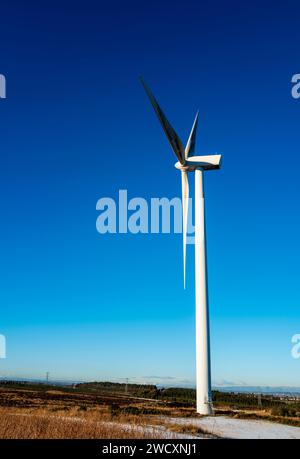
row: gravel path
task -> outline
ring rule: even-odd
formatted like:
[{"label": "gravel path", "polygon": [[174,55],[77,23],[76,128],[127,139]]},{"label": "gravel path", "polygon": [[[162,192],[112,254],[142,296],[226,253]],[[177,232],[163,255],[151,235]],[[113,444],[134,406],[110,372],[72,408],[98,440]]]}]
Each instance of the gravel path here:
[{"label": "gravel path", "polygon": [[178,425],[190,425],[198,427],[204,432],[224,438],[243,439],[300,439],[300,428],[266,421],[238,419],[222,416],[207,416],[209,417],[197,418],[164,418],[170,423]]}]

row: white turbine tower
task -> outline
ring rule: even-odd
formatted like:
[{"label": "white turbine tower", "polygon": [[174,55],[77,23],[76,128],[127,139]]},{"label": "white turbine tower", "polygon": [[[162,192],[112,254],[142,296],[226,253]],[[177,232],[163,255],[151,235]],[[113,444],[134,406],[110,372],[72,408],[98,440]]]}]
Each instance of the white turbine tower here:
[{"label": "white turbine tower", "polygon": [[182,191],[183,239],[184,289],[186,280],[186,242],[188,213],[189,193],[188,172],[195,172],[195,277],[196,321],[196,383],[197,413],[206,415],[212,413],[211,384],[210,349],[209,322],[209,316],[207,282],[206,253],[205,224],[204,192],[203,179],[203,172],[207,170],[219,169],[221,162],[221,155],[195,156],[189,156],[195,152],[196,133],[198,120],[198,111],[197,113],[185,148],[179,137],[168,121],[153,95],[143,79],[141,78],[143,86],[158,117],[174,153],[179,161],[174,166],[181,171]]}]

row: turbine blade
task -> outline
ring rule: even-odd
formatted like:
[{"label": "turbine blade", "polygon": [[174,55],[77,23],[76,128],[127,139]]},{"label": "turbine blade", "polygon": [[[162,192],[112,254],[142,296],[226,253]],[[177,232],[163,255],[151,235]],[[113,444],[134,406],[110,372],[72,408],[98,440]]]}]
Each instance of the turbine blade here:
[{"label": "turbine blade", "polygon": [[186,248],[187,230],[188,214],[189,194],[189,190],[188,173],[185,171],[181,171],[182,187],[182,203],[183,233],[183,272],[184,290],[186,286]]},{"label": "turbine blade", "polygon": [[184,164],[185,158],[185,150],[183,145],[179,137],[167,119],[155,98],[151,91],[141,76],[140,78],[141,82],[145,90],[162,126],[166,135],[171,146],[173,151],[181,164]]},{"label": "turbine blade", "polygon": [[197,111],[195,118],[190,134],[188,141],[186,145],[185,152],[185,159],[187,159],[189,157],[190,153],[194,153],[195,152],[196,136],[197,127],[198,123],[198,119],[199,111]]}]

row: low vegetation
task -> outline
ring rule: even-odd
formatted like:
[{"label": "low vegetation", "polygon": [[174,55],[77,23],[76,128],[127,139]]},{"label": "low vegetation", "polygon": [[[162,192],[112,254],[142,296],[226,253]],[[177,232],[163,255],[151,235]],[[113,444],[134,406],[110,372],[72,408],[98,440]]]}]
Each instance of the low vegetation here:
[{"label": "low vegetation", "polygon": [[128,425],[128,419],[126,424],[105,422],[100,420],[69,417],[64,417],[48,414],[41,415],[41,414],[18,413],[14,412],[10,409],[2,409],[0,412],[0,438],[3,439],[97,439],[153,439],[160,438],[159,434],[156,430],[142,427],[136,429],[135,424]]},{"label": "low vegetation", "polygon": [[[65,386],[47,384],[9,381],[1,381],[0,386],[0,438],[150,438],[166,438],[165,431],[159,430],[162,426],[170,432],[183,432],[197,435],[202,432],[194,427],[179,427],[168,425],[168,418],[195,417],[195,390],[179,388],[159,388],[154,385],[120,384],[107,382],[101,383],[97,382]],[[215,414],[247,419],[259,419],[282,423],[300,427],[300,398],[269,395],[241,394],[213,391]]]}]

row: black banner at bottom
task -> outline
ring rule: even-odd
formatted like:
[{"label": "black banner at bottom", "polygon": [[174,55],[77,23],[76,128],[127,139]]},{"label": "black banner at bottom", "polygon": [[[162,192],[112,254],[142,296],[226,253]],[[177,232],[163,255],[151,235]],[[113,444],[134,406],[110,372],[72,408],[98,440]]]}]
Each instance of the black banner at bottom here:
[{"label": "black banner at bottom", "polygon": [[215,453],[224,455],[229,454],[231,458],[244,456],[246,454],[257,454],[264,447],[268,447],[268,455],[274,447],[279,454],[280,451],[286,455],[289,448],[293,446],[297,448],[297,442],[286,440],[240,440],[218,439],[199,439],[195,440],[0,440],[0,458],[15,456],[20,457],[40,458],[44,455],[55,458],[78,458],[88,459],[112,457],[136,458],[139,457],[160,457],[164,456],[175,457],[189,457],[202,456],[202,458]]}]

